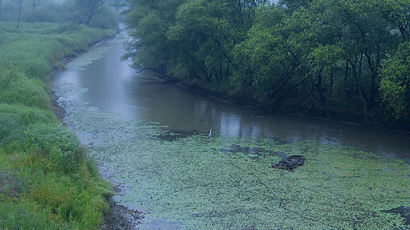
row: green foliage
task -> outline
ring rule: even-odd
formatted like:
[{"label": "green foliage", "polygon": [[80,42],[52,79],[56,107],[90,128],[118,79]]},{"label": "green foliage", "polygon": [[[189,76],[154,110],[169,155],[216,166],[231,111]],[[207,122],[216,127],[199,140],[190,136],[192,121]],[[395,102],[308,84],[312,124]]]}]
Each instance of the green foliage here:
[{"label": "green foliage", "polygon": [[101,179],[96,168],[86,155],[74,135],[61,125],[51,110],[50,101],[46,87],[51,70],[66,56],[71,56],[85,49],[94,42],[111,35],[115,31],[90,28],[84,25],[68,24],[27,24],[23,23],[20,29],[16,30],[11,23],[0,23],[0,82],[0,229],[98,229],[101,223],[103,214],[108,208],[106,200],[112,193],[110,185]]},{"label": "green foliage", "polygon": [[80,164],[85,158],[83,151],[81,149],[79,144],[74,135],[67,131],[66,129],[59,125],[41,124],[36,124],[34,125],[29,125],[22,127],[20,127],[12,132],[7,138],[4,138],[2,142],[5,150],[10,153],[24,153],[29,154],[33,152],[37,152],[44,155],[47,159],[57,166],[54,170],[64,173],[73,173],[77,171]]},{"label": "green foliage", "polygon": [[380,92],[381,92],[383,101],[386,105],[394,119],[402,120],[408,122],[410,121],[410,110],[409,112],[410,104],[410,42],[400,44],[395,55],[389,58],[384,62],[382,72],[382,79],[380,87]]},{"label": "green foliage", "polygon": [[44,213],[38,214],[37,213],[28,211],[33,209],[33,207],[30,207],[30,204],[16,204],[12,202],[5,202],[0,205],[0,217],[2,217],[0,224],[0,229],[7,230],[16,230],[20,229],[31,230],[41,229],[48,230],[67,230],[70,228],[60,226],[54,222],[47,219],[47,217]]},{"label": "green foliage", "polygon": [[[275,5],[266,1],[184,0],[150,1],[132,0],[128,21],[133,30],[132,35],[134,39],[129,46],[129,56],[133,57],[137,68],[154,70],[170,77],[209,91],[238,97],[242,100],[254,102],[268,110],[296,110],[327,117],[350,119],[358,121],[370,121],[388,124],[391,112],[404,114],[403,109],[397,112],[397,108],[406,106],[403,97],[403,86],[394,86],[390,83],[382,83],[399,93],[394,94],[384,93],[384,98],[380,97],[379,88],[382,77],[380,73],[388,71],[383,70],[389,64],[381,65],[398,47],[399,43],[407,42],[410,37],[409,16],[410,3],[406,0],[395,1],[385,0],[376,1],[324,0],[284,0]],[[401,116],[396,116],[406,128],[410,128],[410,123]],[[389,106],[389,100],[401,105]],[[396,59],[403,63],[403,57],[397,55]]]},{"label": "green foliage", "polygon": [[118,24],[118,20],[116,16],[110,10],[110,9],[103,7],[98,10],[97,13],[92,19],[90,23],[90,26],[99,28],[104,29],[116,29]]},{"label": "green foliage", "polygon": [[[27,188],[19,192],[14,191],[14,198],[0,193],[2,200],[0,204],[0,221],[0,228],[4,223],[6,227],[13,226],[17,227],[10,229],[20,229],[31,222],[35,225],[46,226],[52,225],[54,229],[67,229],[70,225],[71,229],[98,229],[101,223],[103,212],[109,208],[105,198],[112,195],[109,185],[96,176],[90,173],[85,162],[78,163],[79,169],[72,173],[62,172],[54,169],[60,167],[39,151],[36,151],[29,154],[13,153],[15,154],[7,154],[1,153],[0,158],[3,162],[0,166],[0,174],[7,173],[17,179],[9,180],[7,184],[14,183],[23,184]],[[9,213],[1,212],[1,207],[6,206],[11,201],[16,204]],[[14,212],[23,213],[27,215],[14,219]],[[33,216],[39,216],[38,220],[29,220]]]},{"label": "green foliage", "polygon": [[78,11],[78,21],[80,24],[83,23],[87,25],[89,25],[94,14],[103,4],[103,0],[74,0],[74,4]]},{"label": "green foliage", "polygon": [[52,112],[32,107],[17,105],[0,104],[0,113],[2,117],[7,117],[11,114],[17,126],[15,127],[10,127],[11,130],[15,130],[17,127],[21,127],[26,126],[31,124],[40,123],[52,124],[57,122],[57,120]]}]

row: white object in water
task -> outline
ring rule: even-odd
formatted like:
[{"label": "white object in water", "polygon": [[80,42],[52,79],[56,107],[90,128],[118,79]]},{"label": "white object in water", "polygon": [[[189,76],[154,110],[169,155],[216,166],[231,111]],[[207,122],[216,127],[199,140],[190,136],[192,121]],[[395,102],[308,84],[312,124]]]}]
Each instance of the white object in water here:
[{"label": "white object in water", "polygon": [[209,139],[212,135],[212,127],[209,132],[208,137]]}]

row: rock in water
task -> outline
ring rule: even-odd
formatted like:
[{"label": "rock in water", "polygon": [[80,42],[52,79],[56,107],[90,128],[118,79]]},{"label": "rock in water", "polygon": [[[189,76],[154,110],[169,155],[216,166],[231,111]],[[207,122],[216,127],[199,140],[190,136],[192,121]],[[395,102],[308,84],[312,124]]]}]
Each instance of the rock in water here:
[{"label": "rock in water", "polygon": [[273,163],[272,166],[274,168],[289,170],[293,170],[300,166],[304,165],[305,161],[305,157],[300,155],[292,155],[285,158],[279,162],[277,163]]}]

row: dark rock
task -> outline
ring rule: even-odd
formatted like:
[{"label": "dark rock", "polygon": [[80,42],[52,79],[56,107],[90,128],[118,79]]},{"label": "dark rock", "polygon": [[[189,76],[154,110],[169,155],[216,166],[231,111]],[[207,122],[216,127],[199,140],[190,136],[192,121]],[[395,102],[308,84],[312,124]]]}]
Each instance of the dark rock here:
[{"label": "dark rock", "polygon": [[279,162],[277,163],[273,163],[272,166],[274,168],[282,169],[287,170],[293,170],[300,166],[304,165],[305,161],[305,157],[300,155],[292,155],[285,158]]}]

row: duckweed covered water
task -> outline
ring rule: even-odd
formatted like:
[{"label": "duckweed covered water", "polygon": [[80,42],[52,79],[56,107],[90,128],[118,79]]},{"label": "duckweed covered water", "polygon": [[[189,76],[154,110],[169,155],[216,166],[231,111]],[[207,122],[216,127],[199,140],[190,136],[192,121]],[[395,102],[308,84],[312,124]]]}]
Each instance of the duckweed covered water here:
[{"label": "duckweed covered water", "polygon": [[[334,146],[313,141],[299,141],[287,143],[272,139],[258,138],[238,138],[230,136],[217,135],[208,140],[207,133],[172,130],[162,124],[131,119],[124,120],[124,116],[117,116],[94,107],[87,103],[83,96],[89,90],[84,88],[80,80],[69,78],[55,83],[54,90],[58,98],[58,104],[66,110],[65,122],[89,148],[89,154],[95,159],[103,176],[118,186],[121,190],[114,198],[118,203],[143,212],[145,217],[139,229],[409,229],[408,213],[404,212],[410,207],[410,166],[403,160],[390,158],[341,146]],[[67,71],[87,71],[87,65],[102,58],[109,50],[104,44],[70,64]],[[302,155],[306,157],[305,165],[291,172],[272,168],[272,163],[277,162],[287,155]],[[120,48],[123,39],[110,41]],[[112,85],[110,80],[104,84]],[[122,64],[117,68],[126,68]],[[116,89],[123,89],[119,84]],[[110,74],[114,67],[110,66]]]},{"label": "duckweed covered water", "polygon": [[[90,154],[97,162],[103,175],[121,187],[122,191],[114,197],[120,204],[145,212],[145,227],[164,225],[174,229],[408,229],[402,216],[393,212],[385,212],[394,208],[410,206],[410,166],[402,160],[395,160],[348,148],[320,144],[316,142],[302,141],[290,144],[280,143],[270,139],[249,139],[218,136],[208,139],[207,134],[184,135],[179,138],[164,138],[164,135],[174,135],[159,124],[125,121],[114,115],[105,113],[75,99],[71,94],[86,92],[77,86],[68,84],[56,90],[61,93],[59,103],[68,111],[64,122],[75,131],[84,143],[90,145]],[[306,164],[292,172],[270,168],[272,163],[282,158],[276,153],[305,155]]]}]

